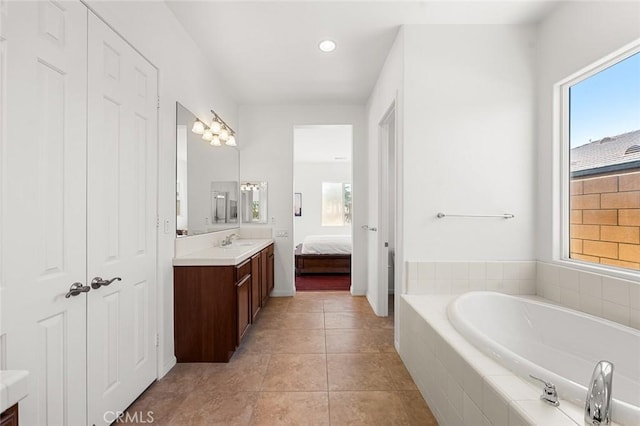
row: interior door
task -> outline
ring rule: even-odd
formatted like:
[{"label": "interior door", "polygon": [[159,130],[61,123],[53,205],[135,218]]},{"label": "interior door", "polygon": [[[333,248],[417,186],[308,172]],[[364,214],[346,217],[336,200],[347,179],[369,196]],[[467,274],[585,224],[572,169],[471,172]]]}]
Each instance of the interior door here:
[{"label": "interior door", "polygon": [[64,298],[73,283],[86,284],[86,165],[87,9],[79,2],[43,2],[2,2],[0,83],[2,126],[0,130],[2,161],[2,209],[0,224],[2,230],[0,288],[1,302],[0,337],[0,356],[6,356],[0,363],[2,368],[29,370],[29,396],[20,403],[20,423],[27,425],[86,425],[86,293],[78,291]]},{"label": "interior door", "polygon": [[88,152],[87,257],[88,277],[94,281],[88,302],[88,364],[89,424],[105,424],[105,411],[123,410],[156,378],[156,240],[157,70],[98,18],[89,12]]}]

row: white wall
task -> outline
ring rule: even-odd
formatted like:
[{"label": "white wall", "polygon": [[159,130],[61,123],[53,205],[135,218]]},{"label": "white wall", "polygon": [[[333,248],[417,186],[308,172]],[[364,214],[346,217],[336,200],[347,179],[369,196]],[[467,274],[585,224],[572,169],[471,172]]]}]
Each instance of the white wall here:
[{"label": "white wall", "polygon": [[[215,109],[232,128],[237,128],[237,106],[212,66],[163,2],[116,2],[90,1],[89,6],[93,9],[159,69],[159,90],[160,98],[159,121],[159,209],[160,227],[158,238],[158,259],[159,309],[158,313],[161,350],[159,354],[160,370],[162,376],[175,362],[173,342],[173,273],[171,260],[174,252],[175,229],[176,101],[181,103],[196,115],[203,118],[209,117],[211,108]],[[169,221],[168,233],[163,233],[164,221]]]},{"label": "white wall", "polygon": [[608,2],[566,2],[539,25],[537,53],[538,106],[537,175],[538,184],[536,217],[537,221],[536,255],[539,260],[552,262],[559,253],[558,245],[560,237],[559,222],[559,163],[555,157],[560,150],[553,123],[554,113],[553,85],[628,44],[640,38],[640,2]]},{"label": "white wall", "polygon": [[[288,232],[289,238],[276,238],[275,251],[275,287],[273,295],[278,296],[292,295],[294,291],[293,275],[294,265],[293,222],[293,129],[295,125],[350,124],[353,128],[353,228],[357,230],[366,222],[367,167],[366,163],[367,155],[364,106],[321,105],[317,106],[275,106],[247,105],[239,109],[240,135],[239,144],[241,160],[241,181],[267,181],[270,225],[276,230],[282,229]],[[363,231],[354,233],[354,252],[352,267],[352,294],[364,294],[366,287],[366,249]]]},{"label": "white wall", "polygon": [[294,218],[294,247],[303,241],[306,236],[311,235],[351,235],[353,226],[322,226],[322,182],[345,183],[351,183],[351,162],[341,162],[332,162],[316,163],[304,162],[294,163],[294,192],[302,193],[302,216]]},{"label": "white wall", "polygon": [[[535,216],[535,176],[534,57],[535,29],[525,26],[483,25],[411,25],[405,27],[404,92],[404,210],[404,259],[430,261],[534,260]],[[436,213],[441,211],[445,213],[480,214],[514,213],[516,219],[456,218],[435,219]]]}]

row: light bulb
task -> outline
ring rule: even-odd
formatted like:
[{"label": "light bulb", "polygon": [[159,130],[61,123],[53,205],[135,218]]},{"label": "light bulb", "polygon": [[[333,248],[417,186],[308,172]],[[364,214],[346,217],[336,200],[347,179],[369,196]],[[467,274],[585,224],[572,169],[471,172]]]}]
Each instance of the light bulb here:
[{"label": "light bulb", "polygon": [[220,140],[225,141],[227,141],[229,138],[229,131],[225,128],[223,128],[219,133]]},{"label": "light bulb", "polygon": [[226,145],[229,146],[236,146],[236,142],[235,137],[234,135],[230,135],[227,141],[226,140]]},{"label": "light bulb", "polygon": [[203,134],[205,129],[204,128],[204,123],[198,119],[196,119],[192,128],[192,132],[196,133],[197,134]]},{"label": "light bulb", "polygon": [[320,42],[318,46],[320,50],[326,53],[334,51],[336,47],[336,43],[334,41],[330,40],[327,39]]},{"label": "light bulb", "polygon": [[220,133],[221,127],[221,123],[214,117],[213,121],[211,123],[211,127],[210,125],[211,131],[215,134],[216,134]]},{"label": "light bulb", "polygon": [[213,134],[210,129],[207,128],[204,132],[202,137],[204,140],[211,141],[213,137]]},{"label": "light bulb", "polygon": [[215,146],[221,146],[221,142],[219,136],[215,135],[214,134],[211,140],[210,145]]}]

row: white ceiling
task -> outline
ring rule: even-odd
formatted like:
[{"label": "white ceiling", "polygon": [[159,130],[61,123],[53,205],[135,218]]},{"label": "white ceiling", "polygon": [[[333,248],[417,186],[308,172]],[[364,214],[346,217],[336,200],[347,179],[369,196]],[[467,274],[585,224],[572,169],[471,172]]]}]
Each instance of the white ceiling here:
[{"label": "white ceiling", "polygon": [[306,125],[306,126],[294,126],[294,163],[311,162],[315,163],[322,162],[350,162],[352,157],[352,125]]},{"label": "white ceiling", "polygon": [[[240,104],[300,104],[305,103],[362,104],[366,102],[401,24],[508,24],[535,23],[545,16],[559,2],[538,0],[484,1],[333,1],[329,0],[319,1],[200,1],[175,0],[166,2],[187,31],[202,49]],[[337,49],[328,55],[317,48],[318,42],[328,37],[336,41]]]}]

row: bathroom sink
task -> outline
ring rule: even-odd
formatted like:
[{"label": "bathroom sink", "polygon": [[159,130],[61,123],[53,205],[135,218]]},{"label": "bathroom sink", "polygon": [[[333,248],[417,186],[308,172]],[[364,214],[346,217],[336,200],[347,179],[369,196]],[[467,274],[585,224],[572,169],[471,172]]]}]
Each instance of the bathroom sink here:
[{"label": "bathroom sink", "polygon": [[256,242],[251,240],[236,240],[231,242],[231,244],[225,246],[221,246],[221,248],[226,249],[240,249],[252,246],[256,244]]}]

